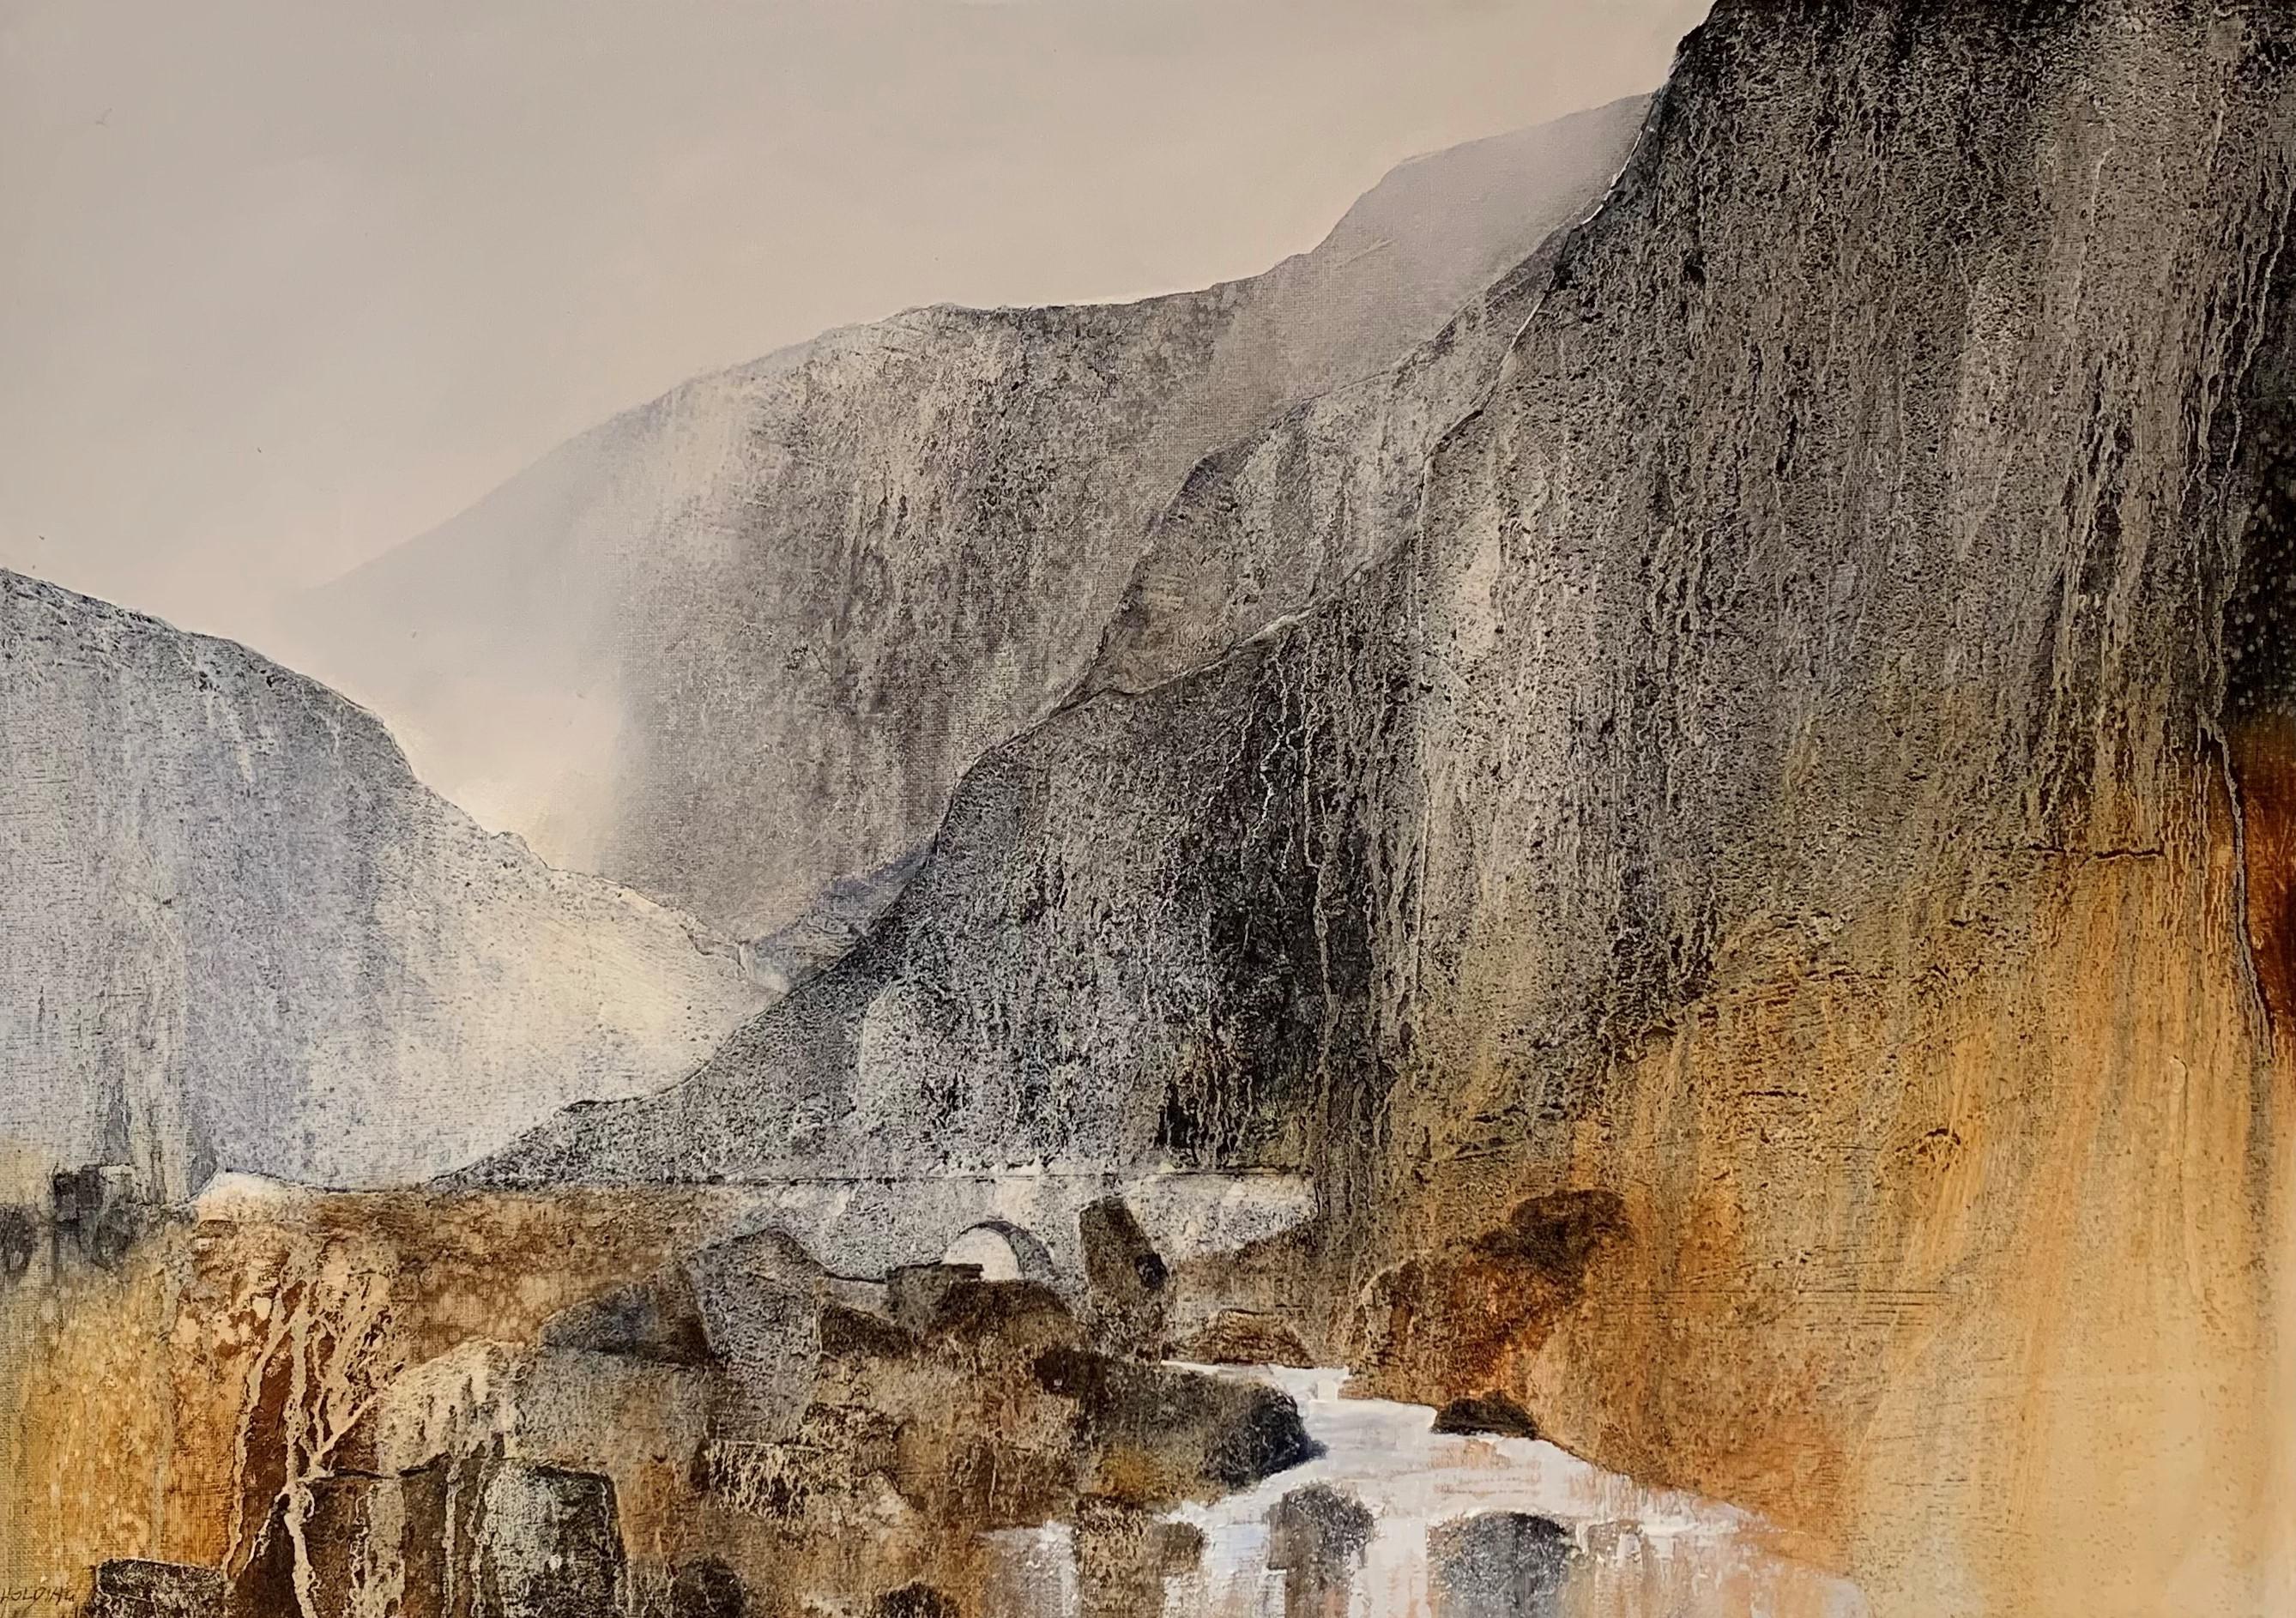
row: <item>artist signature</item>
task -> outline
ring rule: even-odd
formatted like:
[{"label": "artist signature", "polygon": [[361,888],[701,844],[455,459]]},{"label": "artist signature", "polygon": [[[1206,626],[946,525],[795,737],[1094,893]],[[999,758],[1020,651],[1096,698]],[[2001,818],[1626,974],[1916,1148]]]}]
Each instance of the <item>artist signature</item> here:
[{"label": "artist signature", "polygon": [[0,1611],[45,1606],[67,1606],[78,1605],[78,1597],[67,1587],[62,1585],[0,1586]]}]

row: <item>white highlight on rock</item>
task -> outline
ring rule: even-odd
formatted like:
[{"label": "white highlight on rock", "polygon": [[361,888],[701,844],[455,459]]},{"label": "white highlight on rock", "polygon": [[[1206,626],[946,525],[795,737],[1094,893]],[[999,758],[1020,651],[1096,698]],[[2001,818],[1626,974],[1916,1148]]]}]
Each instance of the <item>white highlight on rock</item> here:
[{"label": "white highlight on rock", "polygon": [[[1753,1514],[1685,1492],[1650,1488],[1538,1440],[1434,1434],[1431,1408],[1341,1397],[1343,1370],[1203,1367],[1216,1374],[1273,1383],[1292,1394],[1324,1456],[1207,1506],[1189,1506],[1171,1514],[1205,1536],[1198,1567],[1167,1581],[1163,1618],[1285,1618],[1285,1573],[1269,1566],[1269,1515],[1290,1493],[1320,1484],[1364,1505],[1374,1525],[1348,1591],[1347,1618],[1426,1618],[1439,1612],[1428,1543],[1434,1532],[1485,1512],[1545,1516],[1568,1532],[1574,1549],[1556,1613],[1619,1618],[1867,1618],[1866,1598],[1846,1580],[1791,1559],[1763,1543],[1765,1524]],[[1042,1618],[1070,1618],[1079,1611],[1064,1526],[998,1535],[1004,1589]]]}]

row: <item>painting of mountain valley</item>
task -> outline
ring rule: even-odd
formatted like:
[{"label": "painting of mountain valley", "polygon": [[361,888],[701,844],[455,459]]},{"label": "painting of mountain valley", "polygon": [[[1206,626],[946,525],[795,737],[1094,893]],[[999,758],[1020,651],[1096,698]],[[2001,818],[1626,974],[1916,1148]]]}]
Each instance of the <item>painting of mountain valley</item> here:
[{"label": "painting of mountain valley", "polygon": [[754,0],[743,4],[0,1],[0,1618],[2283,1618],[2296,1612],[2296,9],[2271,0]]}]

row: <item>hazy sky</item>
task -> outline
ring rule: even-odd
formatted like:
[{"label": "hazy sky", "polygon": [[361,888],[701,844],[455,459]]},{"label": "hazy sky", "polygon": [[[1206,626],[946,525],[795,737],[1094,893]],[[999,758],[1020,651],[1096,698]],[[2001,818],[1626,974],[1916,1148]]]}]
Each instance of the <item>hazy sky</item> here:
[{"label": "hazy sky", "polygon": [[1315,241],[1354,198],[1402,157],[1553,117],[1656,84],[1703,0],[0,0],[0,561],[200,627],[258,639],[272,603],[445,519],[569,435],[684,380],[842,324],[926,302],[1025,303],[1134,297],[1251,273]]}]

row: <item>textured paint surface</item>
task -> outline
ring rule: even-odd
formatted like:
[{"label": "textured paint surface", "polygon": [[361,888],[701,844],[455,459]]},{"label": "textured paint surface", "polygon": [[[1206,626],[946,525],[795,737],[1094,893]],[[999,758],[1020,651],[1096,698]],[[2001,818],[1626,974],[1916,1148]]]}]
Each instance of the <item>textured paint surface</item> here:
[{"label": "textured paint surface", "polygon": [[405,1183],[469,1161],[555,1106],[658,1089],[769,997],[744,978],[734,946],[690,919],[608,883],[548,869],[514,838],[490,837],[417,781],[380,723],[333,693],[232,643],[207,639],[11,574],[0,574],[0,1202],[44,1199],[51,1171],[99,1160],[130,1164],[149,1194],[185,1197],[219,1167],[285,1175],[321,1184]]},{"label": "textured paint surface", "polygon": [[[1725,0],[1685,50],[1598,209],[1410,318],[1300,329],[1298,374],[1226,341],[1316,260],[1239,289],[1113,311],[922,312],[696,386],[503,498],[549,508],[471,565],[557,580],[516,549],[561,525],[585,568],[670,535],[683,549],[634,621],[685,629],[635,698],[617,869],[662,891],[714,893],[749,955],[794,984],[674,1086],[566,1110],[422,1187],[336,1197],[241,1175],[165,1210],[138,1200],[104,1142],[9,1243],[0,1529],[27,1578],[209,1600],[218,1572],[247,1618],[348,1610],[1153,1618],[1157,1614],[2276,1614],[2296,1598],[2290,1432],[2296,577],[2296,14],[2254,3]],[[731,802],[798,829],[719,838]],[[596,652],[572,597],[557,657]],[[811,956],[761,933],[804,914]]]},{"label": "textured paint surface", "polygon": [[1584,216],[1625,159],[1643,108],[1633,101],[1407,164],[1365,198],[1319,247],[1251,280],[1136,304],[991,311],[933,307],[841,331],[682,388],[572,443],[455,521],[316,595],[299,659],[410,729],[425,778],[533,837],[554,859],[614,876],[747,938],[764,938],[835,908],[832,883],[881,872],[929,838],[961,772],[1048,711],[1081,674],[1141,552],[1147,527],[1196,460],[1300,399],[1382,370],[1554,229]]},{"label": "textured paint surface", "polygon": [[[2220,617],[2240,567],[2238,413],[2272,326],[2292,132],[2279,13],[2112,4],[2027,12],[1972,5],[1724,8],[1690,47],[1622,184],[1569,245],[1495,388],[1434,457],[1417,521],[1330,607],[1179,683],[1077,707],[973,772],[931,860],[867,944],[667,1096],[543,1131],[493,1171],[507,1181],[770,1172],[813,1156],[1007,1162],[1045,1154],[1309,1169],[1330,1201],[1328,1303],[1415,1263],[1417,1329],[1382,1360],[1399,1389],[1504,1375],[1589,1453],[1774,1509],[1898,1592],[2013,1610],[2072,1610],[2132,1579],[2252,1611],[2280,1549],[2266,1510],[2280,1441],[2250,1418],[2266,1382],[2277,1077],[2243,933],[2238,805],[2224,789]],[[1565,1286],[1448,1249],[1523,1198],[1578,1187],[1616,1198],[1618,1231]]]}]

